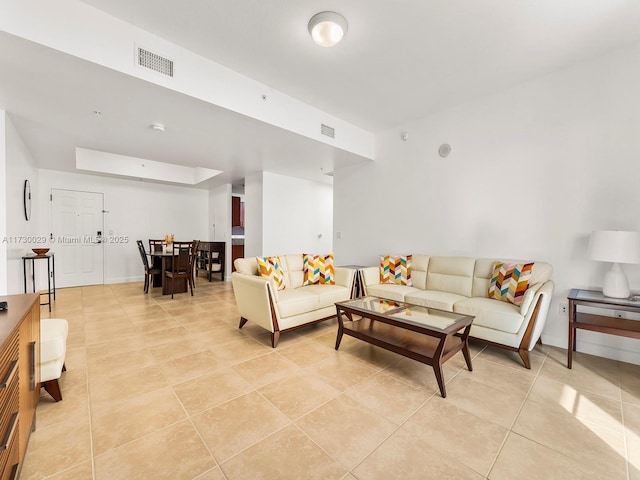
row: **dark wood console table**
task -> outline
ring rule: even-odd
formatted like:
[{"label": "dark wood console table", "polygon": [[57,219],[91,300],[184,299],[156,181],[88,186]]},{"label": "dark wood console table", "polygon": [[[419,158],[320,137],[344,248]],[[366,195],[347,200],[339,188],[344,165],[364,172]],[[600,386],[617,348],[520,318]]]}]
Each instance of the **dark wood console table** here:
[{"label": "dark wood console table", "polygon": [[[621,336],[640,339],[640,321],[620,318],[616,317],[615,311],[626,311],[640,314],[640,297],[633,296],[627,299],[622,299],[607,297],[600,291],[572,289],[568,297],[569,303],[569,322],[568,355],[567,368],[572,369],[572,355],[576,348],[576,330],[581,329]],[[578,306],[602,309],[602,314],[586,313],[577,311]]]}]

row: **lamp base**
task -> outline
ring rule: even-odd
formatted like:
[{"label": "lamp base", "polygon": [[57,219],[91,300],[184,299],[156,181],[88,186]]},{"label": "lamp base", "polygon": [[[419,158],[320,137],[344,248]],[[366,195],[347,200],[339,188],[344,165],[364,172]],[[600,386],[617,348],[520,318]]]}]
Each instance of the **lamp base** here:
[{"label": "lamp base", "polygon": [[614,263],[605,276],[603,288],[603,294],[608,297],[617,298],[628,298],[631,294],[626,276],[619,263]]}]

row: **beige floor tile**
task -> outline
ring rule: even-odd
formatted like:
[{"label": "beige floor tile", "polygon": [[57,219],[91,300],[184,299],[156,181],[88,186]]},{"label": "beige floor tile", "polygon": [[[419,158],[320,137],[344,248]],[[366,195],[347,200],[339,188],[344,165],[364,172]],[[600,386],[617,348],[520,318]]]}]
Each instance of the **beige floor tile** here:
[{"label": "beige floor tile", "polygon": [[[338,333],[334,331],[325,333],[312,337],[312,340],[321,344],[329,348],[335,349],[336,338]],[[345,335],[343,335],[339,349],[339,351],[347,350],[352,347],[360,345],[362,341],[352,337]]]},{"label": "beige floor tile", "polygon": [[[494,423],[478,417],[450,403],[448,398],[443,400],[440,396],[435,396],[401,427],[414,435],[423,436],[425,442],[435,449],[455,458],[460,462],[483,476],[487,475],[506,437],[509,430]],[[465,455],[458,455],[459,451],[464,451]],[[428,436],[422,435],[426,431],[430,432]]]},{"label": "beige floor tile", "polygon": [[219,467],[215,467],[199,476],[195,479],[193,480],[227,480],[226,478]]},{"label": "beige floor tile", "polygon": [[540,375],[569,385],[578,390],[588,391],[614,399],[619,401],[620,395],[619,381],[620,375],[616,362],[596,357],[578,352],[574,354],[571,370],[567,368],[566,350],[551,348],[547,357],[540,371]]},{"label": "beige floor tile", "polygon": [[86,461],[78,465],[72,467],[48,478],[48,480],[93,480],[93,465],[92,461]]},{"label": "beige floor tile", "polygon": [[354,478],[360,479],[375,480],[401,479],[405,480],[437,480],[446,479],[469,480],[480,480],[485,478],[458,462],[454,458],[434,449],[424,441],[423,435],[415,436],[406,430],[401,429],[395,433],[353,470]]},{"label": "beige floor tile", "polygon": [[623,410],[625,426],[625,432],[627,455],[630,480],[640,480],[640,406],[624,403]]},{"label": "beige floor tile", "polygon": [[190,339],[191,337],[189,332],[183,326],[173,326],[170,328],[150,332],[144,335],[145,346],[150,348],[153,347],[174,342],[178,340]]},{"label": "beige floor tile", "polygon": [[621,402],[586,391],[581,391],[562,383],[543,377],[538,377],[529,395],[528,400],[537,402],[549,408],[555,407],[572,415],[576,418],[614,430],[622,431],[623,426]]},{"label": "beige floor tile", "polygon": [[402,360],[404,357],[398,354],[394,353],[373,345],[368,344],[364,342],[360,342],[360,343],[344,351],[346,353],[353,356],[362,361],[376,368],[383,369]]},{"label": "beige floor tile", "polygon": [[288,347],[282,348],[278,347],[278,353],[287,359],[301,367],[305,368],[315,363],[326,360],[326,359],[339,354],[335,349],[320,344],[311,340],[307,340],[307,341],[296,343]]},{"label": "beige floor tile", "polygon": [[208,346],[214,350],[218,345],[222,345],[226,343],[233,342],[247,337],[241,330],[226,325],[224,326],[218,326],[210,330],[204,332],[198,333],[198,338]]},{"label": "beige floor tile", "polygon": [[[401,380],[411,386],[422,390],[426,393],[439,393],[439,389],[433,368],[430,366],[408,358],[402,358],[396,363],[392,364],[385,369],[384,372]],[[459,372],[459,368],[453,369],[448,368],[445,362],[443,373],[445,384]]]},{"label": "beige floor tile", "polygon": [[331,357],[326,360],[314,364],[307,368],[306,370],[320,377],[322,380],[340,391],[343,391],[364,380],[375,374],[378,370],[355,358],[345,354],[335,356]]},{"label": "beige floor tile", "polygon": [[379,372],[359,383],[345,392],[346,396],[360,403],[375,413],[399,425],[410,417],[422,405],[431,397],[432,393],[420,388],[415,388],[400,380],[383,372]]},{"label": "beige floor tile", "polygon": [[[524,365],[518,353],[511,351],[491,346],[487,346],[481,353],[480,357],[484,359],[493,361],[502,365],[514,368],[524,368]],[[547,353],[538,347],[528,353],[531,365],[531,373],[537,373],[542,366],[547,355]]]},{"label": "beige floor tile", "polygon": [[468,412],[478,417],[492,422],[509,429],[514,422],[526,397],[525,393],[509,390],[505,391],[476,381],[471,376],[456,376],[447,385],[447,402]]},{"label": "beige floor tile", "polygon": [[182,357],[173,359],[169,361],[160,363],[159,365],[166,380],[172,385],[206,374],[227,366],[229,364],[221,360],[215,356],[212,352],[207,350],[186,355]]},{"label": "beige floor tile", "polygon": [[42,388],[41,395],[36,413],[36,422],[37,428],[45,428],[54,424],[66,421],[72,417],[80,418],[85,416],[88,422],[89,414],[89,408],[87,390],[87,385],[80,385],[73,387],[67,387],[61,388],[62,401],[57,402]]},{"label": "beige floor tile", "polygon": [[283,480],[316,479],[320,480],[341,479],[347,473],[345,469],[331,458],[296,427],[292,425],[277,432],[271,436],[252,446],[221,465],[222,470],[228,479],[276,479]]},{"label": "beige floor tile", "polygon": [[343,395],[334,399],[296,421],[297,425],[316,443],[349,470],[354,467],[378,447],[396,428],[395,424],[375,414],[360,404]]},{"label": "beige floor tile", "polygon": [[141,437],[147,434],[183,420],[186,415],[181,405],[169,387],[168,387],[139,395],[114,405],[103,405],[94,409],[92,413],[92,430],[94,454],[99,455],[109,450]]},{"label": "beige floor tile", "polygon": [[315,376],[301,374],[282,379],[261,388],[259,392],[292,420],[298,418],[339,395],[339,391],[330,386]]},{"label": "beige floor tile", "polygon": [[235,341],[222,344],[210,347],[212,352],[218,357],[230,364],[238,364],[256,357],[265,355],[269,353],[273,353],[273,349],[269,346],[266,346],[248,337],[244,337]]},{"label": "beige floor tile", "polygon": [[606,475],[613,474],[619,476],[626,475],[624,441],[622,432],[605,428],[574,417],[572,413],[565,413],[555,408],[547,408],[542,404],[527,400],[514,425],[512,431],[576,460],[586,468]]},{"label": "beige floor tile", "polygon": [[88,381],[87,369],[86,366],[78,368],[69,364],[66,372],[62,372],[61,377],[58,379],[61,390],[72,387],[84,385],[87,385]]},{"label": "beige floor tile", "polygon": [[162,388],[168,385],[158,366],[150,366],[125,372],[118,375],[108,376],[101,376],[96,379],[92,379],[90,383],[90,398],[92,408],[98,408],[105,405],[113,405],[127,400],[135,396]]},{"label": "beige floor tile", "polygon": [[193,415],[243,395],[253,390],[255,388],[233,370],[229,368],[225,368],[173,386],[173,390],[189,415]]},{"label": "beige floor tile", "polygon": [[473,371],[469,373],[466,369],[460,370],[459,375],[504,391],[512,391],[524,394],[528,393],[536,377],[531,371],[523,367],[512,368],[504,366],[500,364],[483,358],[480,355],[473,360]]},{"label": "beige floor tile", "polygon": [[155,361],[153,357],[146,348],[140,350],[132,351],[100,358],[93,360],[89,359],[88,363],[89,375],[93,377],[104,376],[113,376],[130,371],[132,367],[141,368],[155,365]]},{"label": "beige floor tile", "polygon": [[95,480],[120,480],[143,479],[191,480],[211,469],[216,465],[197,433],[189,421],[185,421],[180,423],[152,433],[95,458]]},{"label": "beige floor tile", "polygon": [[202,352],[208,350],[205,345],[196,338],[190,335],[184,338],[176,339],[174,341],[154,346],[150,346],[148,349],[158,363],[161,363],[176,359],[193,353]]},{"label": "beige floor tile", "polygon": [[233,366],[232,368],[246,380],[256,388],[258,388],[286,377],[300,373],[301,369],[296,365],[274,352],[266,354]]},{"label": "beige floor tile", "polygon": [[637,365],[621,362],[619,364],[620,384],[623,402],[629,403],[640,406],[640,365]]},{"label": "beige floor tile", "polygon": [[135,334],[134,336],[124,337],[118,340],[104,341],[86,346],[86,354],[88,362],[92,362],[98,359],[140,350],[145,347],[144,340],[141,336]]},{"label": "beige floor tile", "polygon": [[288,418],[259,394],[253,392],[212,408],[192,417],[193,423],[218,462],[222,462],[290,423]]},{"label": "beige floor tile", "polygon": [[27,453],[20,478],[24,480],[41,479],[58,473],[91,459],[91,444],[89,424],[85,416],[80,417],[72,417],[66,421],[58,423],[46,428],[37,428],[31,435],[28,446]]},{"label": "beige floor tile", "polygon": [[605,474],[585,469],[581,463],[554,450],[514,433],[510,433],[489,476],[493,480],[510,480],[522,477],[525,471],[527,480],[566,480],[570,479],[583,480],[599,480],[621,478],[614,476],[609,476]]}]

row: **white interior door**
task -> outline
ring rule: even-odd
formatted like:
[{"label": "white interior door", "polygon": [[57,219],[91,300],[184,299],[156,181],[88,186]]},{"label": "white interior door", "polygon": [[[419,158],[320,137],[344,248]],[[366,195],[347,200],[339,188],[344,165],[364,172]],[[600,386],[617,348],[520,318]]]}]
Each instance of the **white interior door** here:
[{"label": "white interior door", "polygon": [[103,211],[104,199],[102,193],[52,189],[51,194],[52,216],[52,227],[51,234],[52,250],[55,255],[55,266],[56,286],[63,287],[104,284],[103,245]]}]

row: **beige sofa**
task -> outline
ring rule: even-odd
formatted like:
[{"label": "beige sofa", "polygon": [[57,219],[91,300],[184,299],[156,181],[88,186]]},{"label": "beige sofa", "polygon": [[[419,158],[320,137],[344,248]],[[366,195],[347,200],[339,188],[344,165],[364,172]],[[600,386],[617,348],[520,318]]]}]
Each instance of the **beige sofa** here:
[{"label": "beige sofa", "polygon": [[303,254],[279,255],[284,274],[285,286],[284,290],[277,290],[269,279],[259,276],[257,258],[239,258],[234,261],[236,271],[232,273],[232,282],[237,305],[241,316],[238,328],[242,328],[247,321],[253,322],[271,332],[272,347],[276,348],[280,333],[292,330],[336,316],[335,302],[351,299],[355,274],[355,269],[335,267],[335,285],[303,285]]},{"label": "beige sofa", "polygon": [[[488,298],[490,279],[496,259],[460,257],[442,257],[423,255],[413,255],[411,267],[412,286],[380,283],[379,267],[367,267],[361,271],[365,294],[475,316],[470,336],[487,343],[518,352],[526,368],[530,368],[529,353],[540,338],[546,319],[554,288],[551,278],[552,266],[544,262],[535,262],[527,290],[520,306],[499,300]],[[510,263],[529,263],[521,260],[499,260]]]}]

